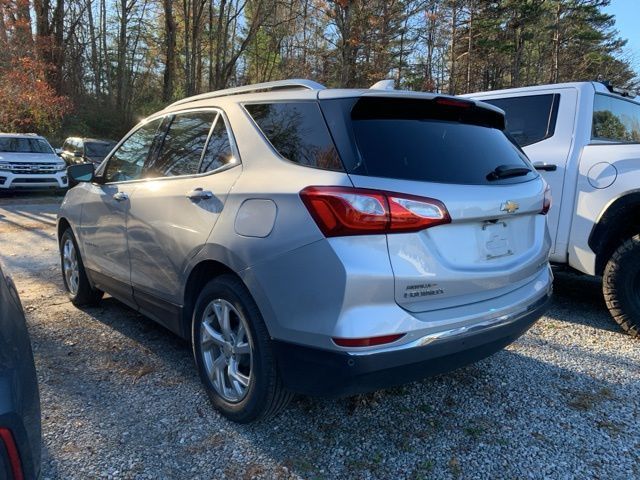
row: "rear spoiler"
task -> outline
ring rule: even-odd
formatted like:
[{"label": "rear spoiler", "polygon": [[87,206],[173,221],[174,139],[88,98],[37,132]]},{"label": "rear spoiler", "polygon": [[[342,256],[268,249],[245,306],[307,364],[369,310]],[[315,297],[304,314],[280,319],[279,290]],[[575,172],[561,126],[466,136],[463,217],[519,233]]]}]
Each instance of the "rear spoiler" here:
[{"label": "rear spoiler", "polygon": [[430,119],[456,122],[484,126],[501,130],[505,130],[505,116],[501,110],[480,104],[475,101],[445,96],[438,96],[425,99],[367,95],[358,98],[351,111],[352,120],[377,119],[412,119],[425,120]]}]

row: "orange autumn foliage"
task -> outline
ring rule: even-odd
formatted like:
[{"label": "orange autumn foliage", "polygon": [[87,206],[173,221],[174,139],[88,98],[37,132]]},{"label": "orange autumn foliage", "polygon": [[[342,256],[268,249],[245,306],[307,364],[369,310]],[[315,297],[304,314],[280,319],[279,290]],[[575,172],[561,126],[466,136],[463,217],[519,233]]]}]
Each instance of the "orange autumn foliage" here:
[{"label": "orange autumn foliage", "polygon": [[71,103],[68,98],[57,95],[55,91],[46,81],[46,66],[42,61],[29,57],[22,57],[14,60],[7,66],[0,68],[0,131],[19,132],[31,132],[48,133],[53,131],[59,127],[64,115],[71,110]]}]

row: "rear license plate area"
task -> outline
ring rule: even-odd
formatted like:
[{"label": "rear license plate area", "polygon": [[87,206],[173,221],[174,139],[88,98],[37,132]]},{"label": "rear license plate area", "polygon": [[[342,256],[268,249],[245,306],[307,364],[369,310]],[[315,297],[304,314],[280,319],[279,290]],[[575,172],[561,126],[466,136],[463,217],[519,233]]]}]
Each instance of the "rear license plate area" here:
[{"label": "rear license plate area", "polygon": [[482,225],[482,237],[481,242],[484,251],[485,259],[490,260],[495,258],[499,258],[513,254],[510,239],[510,228],[507,222],[501,221],[495,222],[487,222]]}]

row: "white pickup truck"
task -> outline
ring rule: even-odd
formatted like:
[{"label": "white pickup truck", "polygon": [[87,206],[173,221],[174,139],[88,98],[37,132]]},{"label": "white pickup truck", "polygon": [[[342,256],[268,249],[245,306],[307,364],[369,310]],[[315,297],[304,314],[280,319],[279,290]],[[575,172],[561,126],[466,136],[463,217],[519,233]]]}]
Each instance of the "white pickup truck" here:
[{"label": "white pickup truck", "polygon": [[612,316],[623,329],[634,337],[640,337],[640,105],[630,94],[596,82],[579,82],[474,93],[465,96],[490,103],[506,111],[507,130],[523,149],[551,187],[554,203],[548,216],[548,224],[553,242],[550,260],[589,275],[602,276],[604,298]]}]

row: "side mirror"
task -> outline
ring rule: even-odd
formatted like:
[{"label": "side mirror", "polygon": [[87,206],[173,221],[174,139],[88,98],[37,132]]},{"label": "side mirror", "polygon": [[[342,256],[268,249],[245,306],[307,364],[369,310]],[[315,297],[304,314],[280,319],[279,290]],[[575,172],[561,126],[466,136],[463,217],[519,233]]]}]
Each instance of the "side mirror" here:
[{"label": "side mirror", "polygon": [[55,152],[58,156],[62,156],[63,152],[63,150],[58,148],[57,149],[56,147]]},{"label": "side mirror", "polygon": [[75,185],[81,182],[92,182],[95,177],[95,167],[93,163],[85,163],[81,164],[78,164],[67,167],[67,174],[69,181],[70,185]]},{"label": "side mirror", "polygon": [[75,151],[74,153],[74,157],[82,157],[83,155],[83,153],[78,151]]}]

